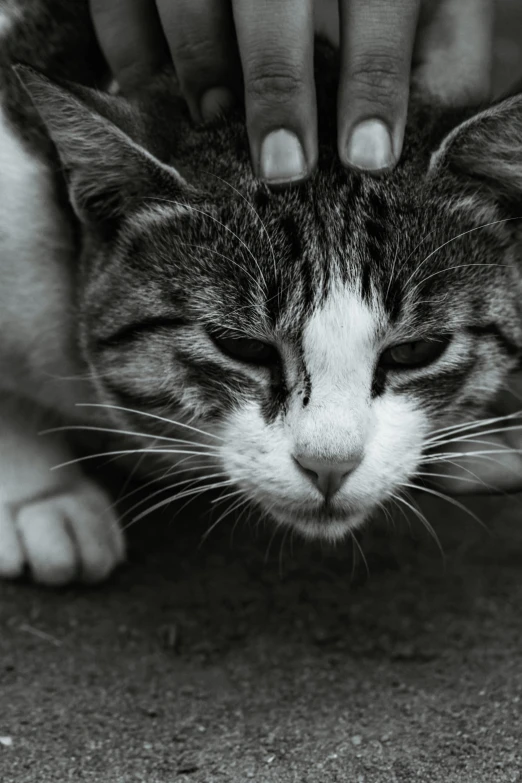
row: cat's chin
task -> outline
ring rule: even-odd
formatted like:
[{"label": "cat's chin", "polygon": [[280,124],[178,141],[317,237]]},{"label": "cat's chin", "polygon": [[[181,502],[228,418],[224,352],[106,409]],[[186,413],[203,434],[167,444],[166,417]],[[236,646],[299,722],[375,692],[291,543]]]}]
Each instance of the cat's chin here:
[{"label": "cat's chin", "polygon": [[316,540],[320,539],[332,542],[340,541],[348,536],[352,531],[360,526],[366,519],[368,514],[364,512],[326,512],[322,510],[314,511],[280,507],[276,509],[272,508],[270,514],[279,525],[289,527],[298,532],[305,538],[311,540]]}]

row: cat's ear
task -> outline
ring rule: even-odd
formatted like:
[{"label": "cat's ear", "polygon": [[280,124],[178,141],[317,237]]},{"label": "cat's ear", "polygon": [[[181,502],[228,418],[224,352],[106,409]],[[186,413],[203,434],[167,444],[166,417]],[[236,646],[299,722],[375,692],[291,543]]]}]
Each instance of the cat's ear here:
[{"label": "cat's ear", "polygon": [[487,185],[505,201],[513,205],[522,205],[522,94],[508,98],[468,119],[451,131],[433,154],[430,163],[430,174],[437,174],[447,170],[462,176],[474,178]]},{"label": "cat's ear", "polygon": [[87,88],[71,85],[71,90],[57,84],[28,66],[16,66],[15,70],[29,94],[55,146],[62,164],[72,206],[80,219],[87,223],[102,224],[116,221],[144,199],[171,195],[189,186],[175,169],[161,162],[143,148],[115,123],[132,126],[131,106],[123,100],[103,95]]}]

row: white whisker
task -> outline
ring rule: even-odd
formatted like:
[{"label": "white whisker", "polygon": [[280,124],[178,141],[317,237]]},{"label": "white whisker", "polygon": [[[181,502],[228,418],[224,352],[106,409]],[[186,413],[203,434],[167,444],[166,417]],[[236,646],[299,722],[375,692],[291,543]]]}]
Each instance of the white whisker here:
[{"label": "white whisker", "polygon": [[427,261],[440,250],[444,247],[464,236],[490,226],[515,220],[520,220],[521,216],[517,217],[507,218],[489,222],[468,230],[457,235],[443,243],[425,257],[416,267],[414,271],[406,282],[404,287],[406,288],[412,279],[426,261]]},{"label": "white whisker", "polygon": [[477,436],[483,437],[482,436],[498,434],[522,429],[522,424],[518,425],[514,425],[507,427],[503,427],[486,430],[481,430],[469,433],[458,433],[457,437],[443,440],[439,440],[430,444],[430,448],[441,445],[456,443],[488,443],[488,441],[473,440]]},{"label": "white whisker", "polygon": [[[149,494],[144,498],[141,499],[121,514],[120,519],[124,518],[133,512],[137,508],[146,503],[158,495],[178,489],[187,485],[191,486],[195,484],[200,484],[203,491],[205,487],[204,481],[216,478],[220,478],[227,475],[224,471],[220,471],[207,475],[192,476],[187,479],[183,479],[173,484],[162,486],[155,491]],[[181,494],[171,495],[172,499],[181,498]]]},{"label": "white whisker", "polygon": [[[362,548],[353,530],[349,530],[351,538],[354,545],[354,549],[353,551],[357,550],[361,557],[365,567],[366,571],[368,577],[370,577],[370,572],[367,560],[365,556]],[[355,560],[353,560],[352,573],[352,578],[355,568]]]},{"label": "white whisker", "polygon": [[[522,411],[517,411],[513,413],[502,415],[502,416],[471,420],[467,422],[463,422],[445,427],[434,430],[429,434],[439,436],[439,433],[444,433],[450,430],[456,430],[480,427],[481,426],[487,426],[511,419],[522,415]],[[435,440],[436,439],[430,439],[429,443]]]},{"label": "white whisker", "polygon": [[250,200],[248,199],[235,187],[231,183],[212,172],[208,172],[210,175],[215,177],[225,184],[238,194],[249,207],[261,225],[267,238],[272,257],[274,269],[275,280],[277,280],[277,276],[278,272],[275,253],[271,238],[266,226],[258,212]]},{"label": "white whisker", "polygon": [[451,452],[439,454],[435,454],[430,458],[422,460],[423,464],[428,464],[433,462],[442,461],[447,457],[452,457],[454,458],[458,456],[459,459],[468,458],[473,459],[480,456],[498,454],[508,454],[506,453],[518,454],[522,453],[522,449],[518,449],[508,447],[504,448],[487,450],[479,450],[467,452]]},{"label": "white whisker", "polygon": [[397,241],[396,250],[391,269],[389,276],[389,280],[385,296],[384,297],[384,301],[386,301],[388,297],[394,273],[398,255],[399,247],[399,241]]},{"label": "white whisker", "polygon": [[213,531],[219,524],[236,510],[249,502],[249,498],[244,498],[242,490],[238,489],[234,492],[227,494],[226,498],[241,495],[238,502],[237,502],[230,507],[226,508],[224,512],[220,515],[216,521],[212,523],[202,536],[200,543],[200,547],[204,544]]},{"label": "white whisker", "polygon": [[[133,466],[132,470],[128,474],[123,485],[120,489],[118,494],[118,498],[112,506],[116,505],[123,494],[124,496],[128,494],[126,490],[138,470],[143,463],[145,459],[146,455],[142,453],[138,458]],[[151,478],[152,476],[156,477],[159,472],[163,472],[163,476],[170,471],[168,467],[165,472],[163,466],[160,469],[151,473]]]},{"label": "white whisker", "polygon": [[[263,305],[264,307],[270,302],[281,297],[281,294],[293,286],[293,282],[290,282],[285,286],[281,289],[277,290],[276,294],[264,300]],[[254,308],[259,308],[259,303],[254,303],[252,304],[244,305],[233,310],[228,313],[229,318],[244,310]]]},{"label": "white whisker", "polygon": [[446,458],[437,462],[443,462],[443,465],[452,465],[460,471],[463,471],[473,478],[469,479],[465,479],[462,477],[449,474],[436,474],[430,471],[425,472],[417,471],[413,477],[414,479],[416,475],[424,475],[429,476],[433,475],[454,480],[458,478],[459,481],[464,480],[470,481],[475,484],[481,484],[492,491],[495,489],[474,472],[468,468],[459,464],[459,463],[454,460]]},{"label": "white whisker", "polygon": [[[520,475],[520,469],[494,458],[493,456],[481,454],[477,455],[473,455],[473,460],[479,460],[492,463],[501,467],[503,471],[508,471],[518,478]],[[435,464],[439,463],[448,464],[452,464],[460,470],[465,471],[476,477],[478,482],[482,483],[497,494],[499,491],[496,487],[492,487],[462,465],[455,461],[455,459],[451,460],[447,457],[442,457],[444,458],[431,460],[428,464]],[[462,455],[452,453],[450,456],[454,458],[460,456],[467,456],[466,454]],[[511,493],[502,492],[499,494],[509,494]]]},{"label": "white whisker", "polygon": [[414,293],[418,288],[429,280],[438,275],[454,270],[469,267],[508,267],[508,264],[484,263],[470,263],[466,264],[460,264],[448,267],[434,272],[421,280],[409,290],[410,295]]},{"label": "white whisker", "polygon": [[[254,277],[246,266],[243,266],[229,257],[222,254],[215,249],[191,243],[177,242],[183,246],[188,246],[211,252],[215,254],[234,265],[247,275],[254,284],[259,290],[262,296],[265,297],[265,292],[258,280]],[[197,261],[196,257],[192,254],[188,254],[194,261]]]},{"label": "white whisker", "polygon": [[[123,489],[113,503],[105,510],[109,510],[126,501],[132,496],[142,492],[148,487],[159,484],[167,479],[174,473],[177,475],[182,475],[188,472],[195,471],[208,467],[208,463],[196,463],[179,470],[180,466],[194,458],[190,455],[173,464],[169,464],[165,470],[165,465],[154,471],[147,471],[148,475],[152,477],[146,483],[141,483],[132,490],[122,495]],[[127,480],[124,489],[128,483]]]},{"label": "white whisker", "polygon": [[[454,480],[455,476],[454,475],[435,472],[427,471],[416,471],[413,477],[415,479],[417,476],[430,478],[433,477]],[[468,482],[476,486],[478,479],[468,478],[459,477],[458,481],[463,481]]]},{"label": "white whisker", "polygon": [[401,264],[398,270],[398,274],[403,269],[405,265],[408,261],[427,239],[435,233],[436,233],[437,229],[433,229],[425,234],[421,240],[413,249],[406,258]]},{"label": "white whisker", "polygon": [[195,207],[193,205],[172,200],[152,197],[152,200],[162,201],[171,204],[189,209],[206,217],[214,221],[237,239],[239,243],[243,246],[251,257],[258,270],[266,290],[269,290],[260,266],[258,262],[248,245],[229,227],[210,213]]},{"label": "white whisker", "polygon": [[446,494],[430,488],[413,484],[405,483],[402,486],[419,491],[425,492],[444,500],[467,514],[472,518],[481,526],[487,530],[488,528],[478,516],[463,504]]},{"label": "white whisker", "polygon": [[223,442],[223,438],[188,424],[182,422],[176,421],[148,412],[132,409],[122,406],[106,403],[76,403],[76,407],[86,407],[110,409],[146,417],[161,421],[171,426],[184,428],[190,430],[208,437],[211,437]]},{"label": "white whisker", "polygon": [[432,525],[429,522],[424,514],[416,507],[405,499],[403,495],[393,495],[394,499],[402,503],[412,511],[432,537],[440,551],[444,560],[445,558],[445,554],[440,541],[436,532]]},{"label": "white whisker", "polygon": [[[195,448],[200,446],[208,448],[208,444],[201,444],[197,442],[149,433],[145,433],[106,427],[86,425],[68,425],[47,429],[39,432],[38,435],[43,435],[61,432],[74,431],[85,431],[100,432],[113,434],[133,436],[139,439],[146,438],[178,444],[191,446]],[[216,454],[219,452],[216,449]]]},{"label": "white whisker", "polygon": [[[476,444],[495,447],[507,451],[513,451],[512,447],[508,444],[504,444],[497,442],[489,440],[484,440],[477,438],[472,438],[470,437],[465,440],[460,438],[452,440],[444,441],[439,445],[447,444],[451,445],[466,444]],[[458,450],[453,453],[459,454],[464,453]],[[479,432],[475,434],[477,435],[482,434]]]},{"label": "white whisker", "polygon": [[204,485],[191,490],[187,490],[179,494],[176,494],[157,503],[150,507],[133,518],[130,524],[134,524],[145,517],[161,508],[174,502],[194,495],[201,495],[208,491],[226,486],[231,485],[232,481],[228,480],[208,485]]},{"label": "white whisker", "polygon": [[214,457],[214,453],[197,452],[185,450],[163,449],[151,449],[142,448],[136,449],[117,450],[85,455],[81,457],[72,459],[51,467],[51,470],[57,470],[72,465],[88,461],[105,457],[131,455],[135,454],[174,455],[184,455],[205,456]]}]

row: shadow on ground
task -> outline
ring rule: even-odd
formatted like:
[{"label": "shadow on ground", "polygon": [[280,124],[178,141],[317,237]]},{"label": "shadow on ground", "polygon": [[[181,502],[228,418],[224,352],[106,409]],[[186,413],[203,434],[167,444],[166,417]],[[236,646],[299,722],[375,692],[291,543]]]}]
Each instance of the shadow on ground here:
[{"label": "shadow on ground", "polygon": [[519,749],[522,732],[522,519],[520,498],[469,502],[488,528],[442,502],[424,507],[438,534],[445,556],[417,522],[399,521],[394,530],[383,520],[364,533],[359,542],[368,564],[350,544],[331,550],[272,537],[272,530],[224,522],[202,543],[210,519],[195,505],[174,522],[166,517],[134,527],[129,562],[104,588],[43,591],[24,584],[0,587],[0,735],[12,745],[0,745],[0,778],[11,783],[81,781],[169,783],[173,781],[283,783],[287,781],[381,783],[411,781],[513,783],[522,779],[522,759]]}]

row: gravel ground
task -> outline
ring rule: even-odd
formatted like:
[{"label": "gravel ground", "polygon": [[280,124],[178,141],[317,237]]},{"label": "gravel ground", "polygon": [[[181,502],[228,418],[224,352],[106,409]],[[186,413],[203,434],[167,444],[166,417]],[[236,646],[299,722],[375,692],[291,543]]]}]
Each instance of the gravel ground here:
[{"label": "gravel ground", "polygon": [[427,781],[513,783],[522,779],[522,619],[522,530],[519,498],[470,503],[488,529],[442,503],[424,508],[437,530],[444,556],[418,523],[399,522],[394,531],[383,521],[364,534],[360,542],[368,564],[348,546],[334,550],[274,539],[269,550],[271,531],[227,522],[201,544],[209,520],[196,505],[173,525],[168,518],[134,532],[130,564],[103,588],[44,591],[23,584],[1,588],[0,689],[0,779],[10,783],[79,781],[168,783],[172,781],[286,783]]},{"label": "gravel ground", "polygon": [[[424,508],[438,535],[444,555],[417,522],[377,523],[359,539],[367,562],[349,545],[334,550],[271,538],[270,529],[225,521],[202,543],[208,524],[207,507],[191,505],[172,524],[170,515],[133,530],[129,564],[102,588],[46,591],[24,584],[0,585],[0,779],[6,783],[64,783],[70,781],[170,783],[174,781],[243,783],[251,779],[259,783],[408,783],[514,783],[522,780],[522,529],[521,498],[470,500],[468,504],[485,526],[446,503],[431,503]],[[522,31],[522,3],[502,0],[503,14],[498,35],[497,84],[522,73],[514,36]]]}]

